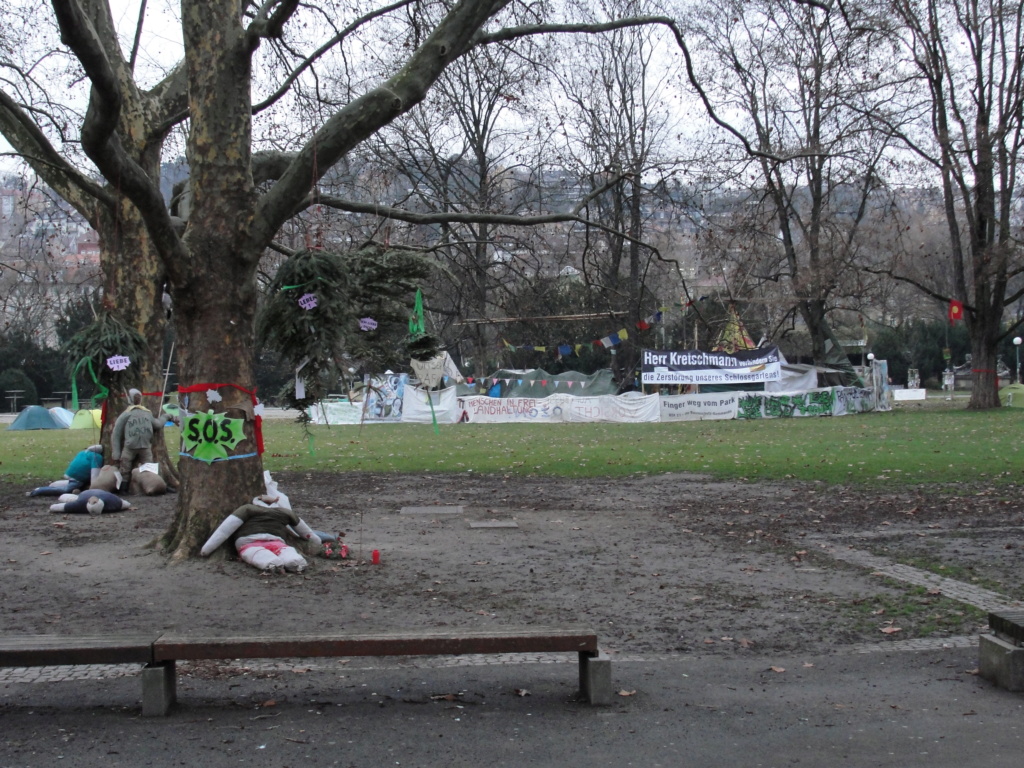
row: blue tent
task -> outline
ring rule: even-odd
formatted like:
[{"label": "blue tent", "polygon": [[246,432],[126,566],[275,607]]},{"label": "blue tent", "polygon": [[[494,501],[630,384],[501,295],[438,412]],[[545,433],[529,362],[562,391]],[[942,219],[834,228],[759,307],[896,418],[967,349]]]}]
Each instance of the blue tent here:
[{"label": "blue tent", "polygon": [[44,407],[37,405],[31,405],[24,408],[14,421],[9,425],[8,430],[64,429],[68,426],[63,424]]}]

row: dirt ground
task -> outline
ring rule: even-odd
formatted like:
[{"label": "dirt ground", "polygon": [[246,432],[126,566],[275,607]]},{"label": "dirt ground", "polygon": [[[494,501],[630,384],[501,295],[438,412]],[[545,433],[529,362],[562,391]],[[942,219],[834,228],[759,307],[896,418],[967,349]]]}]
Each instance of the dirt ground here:
[{"label": "dirt ground", "polygon": [[[343,561],[313,557],[305,574],[266,575],[223,555],[174,566],[148,545],[169,523],[176,497],[131,497],[138,510],[95,516],[50,514],[48,498],[25,498],[26,485],[0,480],[0,625],[2,633],[93,633],[171,628],[194,633],[339,630],[372,631],[400,628],[575,623],[593,624],[607,649],[621,654],[688,653],[725,655],[828,652],[844,644],[975,633],[985,616],[945,598],[920,592],[829,557],[824,546],[854,547],[896,560],[905,558],[1012,597],[1023,598],[1024,512],[1019,486],[964,487],[942,494],[905,487],[897,492],[797,484],[733,484],[687,474],[579,481],[478,475],[278,473],[275,477],[295,508],[315,529],[344,533],[351,557]],[[462,506],[461,513],[402,513],[403,507]],[[381,553],[380,565],[367,562],[374,548]]]}]

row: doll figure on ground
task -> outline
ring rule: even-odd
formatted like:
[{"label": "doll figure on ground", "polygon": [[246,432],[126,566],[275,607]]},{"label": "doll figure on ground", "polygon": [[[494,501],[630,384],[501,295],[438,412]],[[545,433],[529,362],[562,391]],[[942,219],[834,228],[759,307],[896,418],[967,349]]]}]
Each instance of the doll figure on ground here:
[{"label": "doll figure on ground", "polygon": [[286,541],[290,535],[310,542],[315,547],[322,545],[316,533],[291,509],[286,496],[266,494],[253,499],[253,503],[240,506],[226,518],[213,533],[201,549],[201,556],[208,556],[231,538],[241,560],[261,570],[284,570],[301,573],[308,564],[304,557]]}]

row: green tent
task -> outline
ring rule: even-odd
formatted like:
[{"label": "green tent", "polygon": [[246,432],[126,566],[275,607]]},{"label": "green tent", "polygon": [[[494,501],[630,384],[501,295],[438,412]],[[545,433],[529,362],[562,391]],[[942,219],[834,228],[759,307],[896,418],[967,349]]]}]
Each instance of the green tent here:
[{"label": "green tent", "polygon": [[63,429],[67,427],[52,415],[48,409],[38,405],[31,405],[24,408],[14,421],[9,425],[8,430]]},{"label": "green tent", "polygon": [[101,409],[96,409],[92,410],[86,409],[79,409],[74,416],[70,428],[73,429],[83,429],[100,428],[101,424]]},{"label": "green tent", "polygon": [[1000,389],[998,394],[1000,401],[1003,406],[1018,407],[1024,408],[1024,384],[1014,383]]}]

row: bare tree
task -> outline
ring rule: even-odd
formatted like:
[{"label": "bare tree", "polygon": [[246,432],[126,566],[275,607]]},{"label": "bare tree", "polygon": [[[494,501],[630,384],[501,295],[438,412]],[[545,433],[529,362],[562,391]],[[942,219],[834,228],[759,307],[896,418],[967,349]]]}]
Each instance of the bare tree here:
[{"label": "bare tree", "polygon": [[1002,339],[1017,332],[1020,318],[1004,328],[1004,311],[1024,297],[1024,251],[1021,247],[1018,164],[1024,142],[1024,57],[1020,54],[1024,32],[1024,9],[1019,2],[999,0],[897,0],[891,6],[899,23],[893,32],[924,97],[918,124],[898,132],[905,145],[924,163],[941,190],[941,206],[947,238],[941,250],[917,248],[922,239],[908,236],[904,252],[883,270],[946,305],[951,299],[962,303],[972,345],[973,386],[969,408],[998,408],[997,346]]},{"label": "bare tree", "polygon": [[[492,47],[473,57],[457,60],[445,71],[424,103],[380,133],[377,143],[379,161],[403,181],[402,204],[412,210],[441,214],[456,212],[491,213],[534,213],[524,192],[521,153],[529,141],[528,91],[535,76],[535,51]],[[471,222],[442,221],[434,226],[420,228],[421,243],[435,252],[445,268],[437,273],[436,289],[428,298],[432,309],[442,317],[438,331],[472,360],[474,376],[484,376],[495,344],[491,326],[481,323],[451,327],[453,319],[489,317],[501,291],[524,269],[518,246],[521,242],[521,226],[497,224],[482,218]]]},{"label": "bare tree", "polygon": [[732,278],[738,286],[779,284],[793,299],[782,302],[799,315],[810,335],[812,358],[822,365],[830,348],[839,347],[828,315],[839,305],[863,295],[865,289],[858,271],[862,227],[883,215],[887,204],[883,180],[888,142],[885,132],[873,130],[868,113],[892,113],[898,88],[886,74],[880,35],[841,19],[816,5],[794,3],[789,0],[724,1],[704,4],[685,24],[695,38],[698,66],[688,73],[716,123],[725,130],[726,145],[711,156],[731,188],[748,190],[737,199],[740,210],[724,218],[723,261],[734,262]]},{"label": "bare tree", "polygon": [[[672,44],[658,27],[620,29],[601,40],[577,40],[570,54],[562,55],[557,72],[558,91],[552,98],[554,118],[565,141],[560,148],[568,172],[583,196],[592,197],[585,209],[588,224],[574,228],[570,246],[578,256],[577,266],[590,293],[593,311],[623,310],[628,331],[653,312],[679,285],[668,264],[661,262],[651,245],[662,238],[655,220],[677,202],[669,191],[678,188],[667,183],[675,169],[672,141],[679,117],[672,110],[674,93],[667,82],[672,59],[668,53]],[[652,13],[654,4],[645,0],[608,0],[587,11],[590,21],[622,13]],[[614,362],[621,381],[636,365],[635,332],[618,347]]]}]

